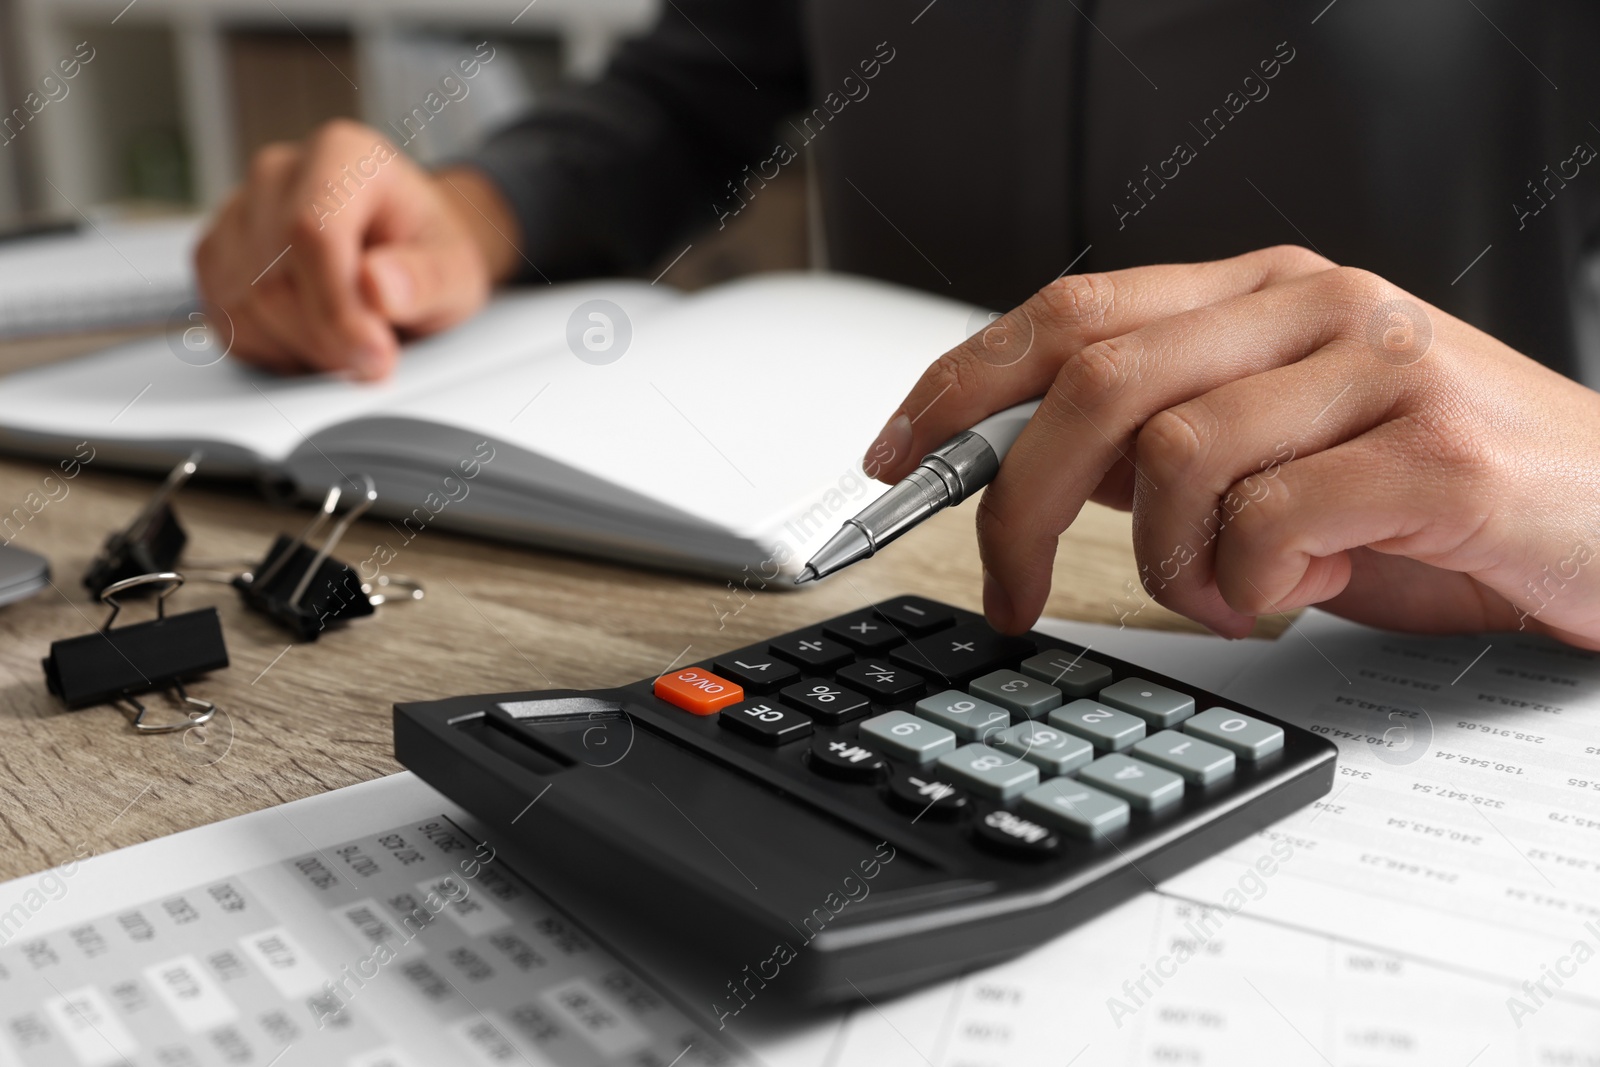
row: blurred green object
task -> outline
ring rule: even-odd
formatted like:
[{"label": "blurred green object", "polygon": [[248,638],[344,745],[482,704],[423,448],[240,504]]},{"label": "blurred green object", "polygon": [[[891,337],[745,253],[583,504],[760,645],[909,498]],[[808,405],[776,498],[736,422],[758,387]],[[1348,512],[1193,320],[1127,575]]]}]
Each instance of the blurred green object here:
[{"label": "blurred green object", "polygon": [[130,138],[125,149],[129,194],[133,199],[175,202],[188,202],[192,200],[192,191],[186,146],[177,130],[169,125],[143,128]]}]

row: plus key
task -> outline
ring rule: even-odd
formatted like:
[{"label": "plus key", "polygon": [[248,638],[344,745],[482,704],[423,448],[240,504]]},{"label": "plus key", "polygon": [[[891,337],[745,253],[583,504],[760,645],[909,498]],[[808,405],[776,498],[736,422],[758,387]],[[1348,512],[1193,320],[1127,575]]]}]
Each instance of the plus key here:
[{"label": "plus key", "polygon": [[1009,667],[1033,653],[1036,647],[1030,639],[999,634],[983,623],[971,623],[944,630],[896,649],[890,655],[899,664],[924,674],[937,676],[943,686],[955,687],[978,675],[1003,667]]}]

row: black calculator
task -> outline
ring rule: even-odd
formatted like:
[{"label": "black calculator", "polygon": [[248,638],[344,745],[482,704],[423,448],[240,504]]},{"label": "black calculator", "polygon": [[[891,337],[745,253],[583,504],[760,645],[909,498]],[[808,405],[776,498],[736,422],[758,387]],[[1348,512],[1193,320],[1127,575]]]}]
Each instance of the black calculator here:
[{"label": "black calculator", "polygon": [[753,997],[824,1003],[900,991],[1015,956],[1178,873],[1328,792],[1335,771],[1336,746],[1304,729],[1129,663],[1041,634],[1001,635],[971,612],[920,597],[904,596],[619,688],[501,693],[395,705],[395,749],[401,763],[591,898],[640,918],[719,978],[703,991],[718,1011],[733,1011]]}]

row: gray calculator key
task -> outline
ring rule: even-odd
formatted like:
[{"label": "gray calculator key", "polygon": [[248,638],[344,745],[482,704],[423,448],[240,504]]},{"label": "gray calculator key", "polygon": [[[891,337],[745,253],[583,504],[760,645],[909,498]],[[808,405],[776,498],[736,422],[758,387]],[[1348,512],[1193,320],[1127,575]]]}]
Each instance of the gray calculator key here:
[{"label": "gray calculator key", "polygon": [[979,795],[1001,801],[1009,800],[1040,784],[1039,768],[1011,754],[1001,752],[987,745],[974,743],[963,746],[939,758],[937,768],[955,782]]},{"label": "gray calculator key", "polygon": [[1064,650],[1048,650],[1028,658],[1020,664],[1021,671],[1060,689],[1070,698],[1088,697],[1110,684],[1113,676],[1109,668],[1080,654]]},{"label": "gray calculator key", "polygon": [[1079,699],[1051,712],[1048,717],[1049,725],[1057,727],[1089,740],[1096,748],[1108,751],[1120,751],[1130,747],[1146,735],[1145,721],[1127,712],[1085,699]]},{"label": "gray calculator key", "polygon": [[916,715],[950,729],[962,741],[982,741],[1010,725],[1010,715],[1006,710],[989,702],[956,690],[947,690],[918,701],[915,707]]},{"label": "gray calculator key", "polygon": [[1130,677],[1100,690],[1099,701],[1142,717],[1151,729],[1163,729],[1173,727],[1195,713],[1195,701],[1188,695],[1137,677]]},{"label": "gray calculator key", "polygon": [[1242,760],[1253,761],[1264,758],[1282,749],[1284,742],[1284,733],[1281,728],[1231,710],[1219,707],[1210,709],[1187,720],[1182,727],[1185,732],[1215,743],[1231,750]]},{"label": "gray calculator key", "polygon": [[1090,762],[1095,754],[1092,743],[1074,734],[1030,720],[1019,723],[997,734],[990,742],[999,749],[1017,755],[1039,767],[1045,776],[1064,775]]},{"label": "gray calculator key", "polygon": [[1126,800],[1136,809],[1147,811],[1158,810],[1182,799],[1184,792],[1184,781],[1178,774],[1119,753],[1113,753],[1096,760],[1078,772],[1078,780],[1094,785]]},{"label": "gray calculator key", "polygon": [[1177,773],[1191,784],[1207,786],[1232,776],[1236,765],[1235,755],[1232,751],[1199,738],[1173,730],[1163,730],[1135,744],[1130,751],[1132,755]]},{"label": "gray calculator key", "polygon": [[926,763],[957,748],[957,737],[951,730],[903,711],[895,710],[863,721],[858,728],[862,738],[889,755],[917,763]]},{"label": "gray calculator key", "polygon": [[1091,839],[1109,834],[1126,826],[1130,818],[1130,806],[1125,800],[1075,780],[1058,777],[1026,793],[1019,803],[1019,810],[1024,814],[1078,837]]},{"label": "gray calculator key", "polygon": [[1063,702],[1061,690],[1038,679],[1010,670],[997,670],[973,680],[968,687],[970,692],[1029,719],[1040,719]]}]

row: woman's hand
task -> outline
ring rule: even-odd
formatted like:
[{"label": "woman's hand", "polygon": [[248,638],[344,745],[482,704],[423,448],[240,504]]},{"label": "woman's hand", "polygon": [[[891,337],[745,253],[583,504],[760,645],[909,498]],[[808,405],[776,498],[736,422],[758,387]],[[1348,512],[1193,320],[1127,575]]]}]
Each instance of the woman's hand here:
[{"label": "woman's hand", "polygon": [[484,305],[492,282],[509,277],[518,256],[515,218],[493,185],[478,172],[463,168],[430,175],[400,153],[383,133],[353,122],[336,120],[303,142],[268,145],[254,156],[246,182],[225,202],[196,251],[200,293],[232,323],[232,355],[279,372],[340,371],[365,380],[383,378],[393,369],[401,336],[431,333],[461,321]]},{"label": "woman's hand", "polygon": [[1522,628],[1549,633],[1583,647],[1600,648],[1600,396],[1369,273],[1335,265],[1304,249],[1280,246],[1213,263],[1158,266],[1062,278],[933,363],[888,423],[871,454],[901,457],[877,474],[890,483],[906,475],[924,453],[989,414],[1037,395],[1045,399],[983,496],[978,513],[986,614],[996,628],[1019,633],[1038,619],[1048,595],[1057,540],[1088,499],[1133,511],[1135,547],[1143,586],[1157,601],[1229,637],[1248,635],[1257,616],[1315,604],[1357,621],[1394,629],[1445,632]]}]

